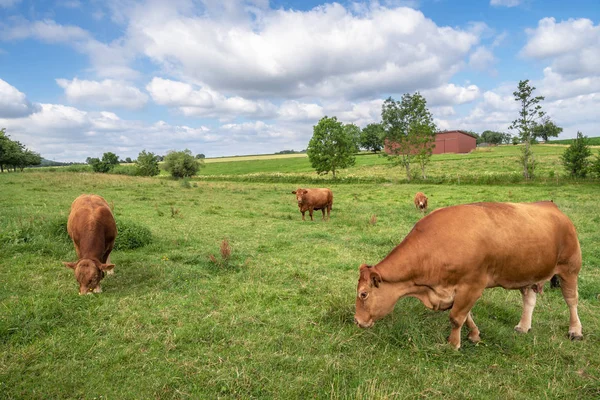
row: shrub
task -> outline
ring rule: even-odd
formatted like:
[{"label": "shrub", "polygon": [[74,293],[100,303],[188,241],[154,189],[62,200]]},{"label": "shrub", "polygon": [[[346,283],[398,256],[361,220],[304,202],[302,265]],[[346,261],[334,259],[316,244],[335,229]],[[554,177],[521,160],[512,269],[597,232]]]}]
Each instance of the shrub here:
[{"label": "shrub", "polygon": [[147,153],[144,149],[143,151],[139,153],[137,160],[135,161],[136,173],[139,176],[155,176],[160,173],[159,168],[158,160],[158,156],[151,152]]},{"label": "shrub", "polygon": [[591,155],[591,151],[588,145],[587,137],[578,131],[577,136],[572,143],[564,152],[560,157],[565,168],[572,177],[579,178],[585,178],[589,168],[589,158]]},{"label": "shrub", "polygon": [[118,233],[115,243],[114,250],[130,250],[145,246],[152,242],[152,236],[151,232],[147,227],[131,221],[118,219],[116,221]]},{"label": "shrub", "polygon": [[89,158],[88,156],[87,162],[92,168],[94,172],[107,173],[112,170],[115,166],[119,164],[118,156],[111,152],[107,152],[103,154],[102,159],[96,158]]},{"label": "shrub", "polygon": [[110,171],[112,174],[123,175],[134,176],[138,175],[138,172],[135,166],[131,165],[117,165]]},{"label": "shrub", "polygon": [[595,158],[591,165],[591,169],[590,167],[591,172],[595,174],[598,177],[600,177],[600,153],[598,153]]},{"label": "shrub", "polygon": [[171,151],[164,157],[164,169],[170,173],[172,177],[177,178],[191,177],[197,174],[204,161],[194,158],[190,150],[187,149],[183,151]]}]

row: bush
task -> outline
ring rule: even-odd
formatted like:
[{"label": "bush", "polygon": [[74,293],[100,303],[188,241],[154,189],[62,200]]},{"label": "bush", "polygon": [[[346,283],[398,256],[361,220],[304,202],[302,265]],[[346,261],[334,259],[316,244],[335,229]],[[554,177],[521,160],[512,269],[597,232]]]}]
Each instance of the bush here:
[{"label": "bush", "polygon": [[600,153],[598,153],[595,158],[591,165],[591,169],[590,167],[591,172],[595,174],[598,177],[600,177]]},{"label": "bush", "polygon": [[111,173],[114,174],[120,175],[137,176],[138,172],[137,168],[133,165],[117,165],[112,169]]},{"label": "bush", "polygon": [[560,157],[565,168],[572,177],[579,178],[585,178],[587,174],[590,164],[588,159],[591,155],[591,151],[588,145],[587,137],[578,131],[577,136],[572,143],[564,152]]},{"label": "bush", "polygon": [[114,250],[130,250],[145,246],[152,242],[152,235],[150,230],[145,226],[126,220],[117,219],[116,222],[118,233],[115,243]]},{"label": "bush", "polygon": [[143,151],[139,153],[137,160],[135,162],[136,174],[139,176],[155,176],[160,173],[159,168],[158,160],[158,156],[151,152],[147,153],[144,149]]},{"label": "bush", "polygon": [[112,170],[115,166],[119,164],[118,156],[111,152],[107,152],[103,154],[102,161],[98,158],[89,158],[88,156],[87,162],[92,168],[94,172],[107,173]]},{"label": "bush", "polygon": [[187,149],[183,151],[171,151],[164,157],[164,169],[170,173],[173,178],[181,178],[190,177],[196,175],[203,163],[202,160],[195,159],[190,150]]}]

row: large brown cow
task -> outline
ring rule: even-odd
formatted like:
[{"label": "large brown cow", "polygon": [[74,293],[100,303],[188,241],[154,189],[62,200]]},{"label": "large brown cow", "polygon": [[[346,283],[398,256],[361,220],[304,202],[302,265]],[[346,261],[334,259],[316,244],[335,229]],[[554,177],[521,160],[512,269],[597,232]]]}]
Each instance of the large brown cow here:
[{"label": "large brown cow", "polygon": [[305,212],[308,211],[312,222],[313,218],[313,210],[321,210],[323,214],[323,219],[325,219],[325,214],[327,211],[327,219],[329,219],[332,208],[333,200],[333,195],[330,189],[326,188],[310,189],[305,189],[299,188],[291,193],[296,195],[298,206],[302,215],[302,220],[305,220]]},{"label": "large brown cow", "polygon": [[427,196],[423,193],[418,191],[415,195],[414,201],[415,207],[419,210],[423,212],[426,212],[428,204],[428,200]]},{"label": "large brown cow", "polygon": [[581,265],[581,251],[575,228],[569,218],[552,202],[533,203],[477,203],[448,207],[437,210],[420,220],[402,242],[385,258],[375,266],[361,265],[357,292],[355,322],[364,329],[392,311],[397,300],[405,296],[417,297],[426,307],[436,310],[450,310],[451,333],[447,341],[458,350],[460,346],[460,332],[465,321],[470,331],[468,338],[475,343],[480,340],[479,331],[471,316],[471,309],[486,288],[498,287],[521,290],[523,306],[522,318],[514,330],[524,333],[530,331],[532,314],[536,301],[536,293],[541,291],[543,284],[555,274],[560,277],[562,293],[570,311],[569,338],[582,339],[582,328],[577,312],[578,293],[577,280]]},{"label": "large brown cow", "polygon": [[78,259],[76,262],[62,262],[66,266],[73,269],[76,278],[80,285],[79,294],[97,293],[101,292],[100,282],[107,271],[112,271],[115,265],[110,263],[109,256],[113,248],[117,232],[115,220],[107,202],[101,197],[97,195],[80,195],[72,204],[67,226],[68,232],[73,241]]}]

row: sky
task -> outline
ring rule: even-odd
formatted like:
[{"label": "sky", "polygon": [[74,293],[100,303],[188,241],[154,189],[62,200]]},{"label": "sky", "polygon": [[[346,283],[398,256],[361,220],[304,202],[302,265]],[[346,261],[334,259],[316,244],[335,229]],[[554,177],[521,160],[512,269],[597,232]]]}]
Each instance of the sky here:
[{"label": "sky", "polygon": [[163,155],[172,150],[186,149],[212,157],[305,149],[320,118],[327,116],[362,127],[381,120],[382,100],[418,91],[425,97],[439,129],[507,131],[519,110],[512,94],[521,80],[529,79],[549,116],[564,129],[561,138],[574,138],[578,131],[591,137],[600,135],[600,9],[597,0],[465,0],[298,1],[290,0],[89,0],[0,0],[0,128],[46,158],[58,161],[81,161],[111,151],[123,158],[135,159],[142,149]]}]

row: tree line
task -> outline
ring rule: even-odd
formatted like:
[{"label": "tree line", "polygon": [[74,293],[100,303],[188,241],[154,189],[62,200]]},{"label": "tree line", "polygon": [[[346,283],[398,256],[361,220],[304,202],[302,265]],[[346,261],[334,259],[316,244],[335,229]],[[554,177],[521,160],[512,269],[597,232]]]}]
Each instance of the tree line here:
[{"label": "tree line", "polygon": [[0,172],[4,172],[4,170],[10,171],[12,169],[13,171],[22,170],[26,167],[40,165],[42,161],[42,157],[39,154],[28,149],[23,144],[18,141],[10,139],[9,135],[7,135],[4,127],[0,131]]}]

